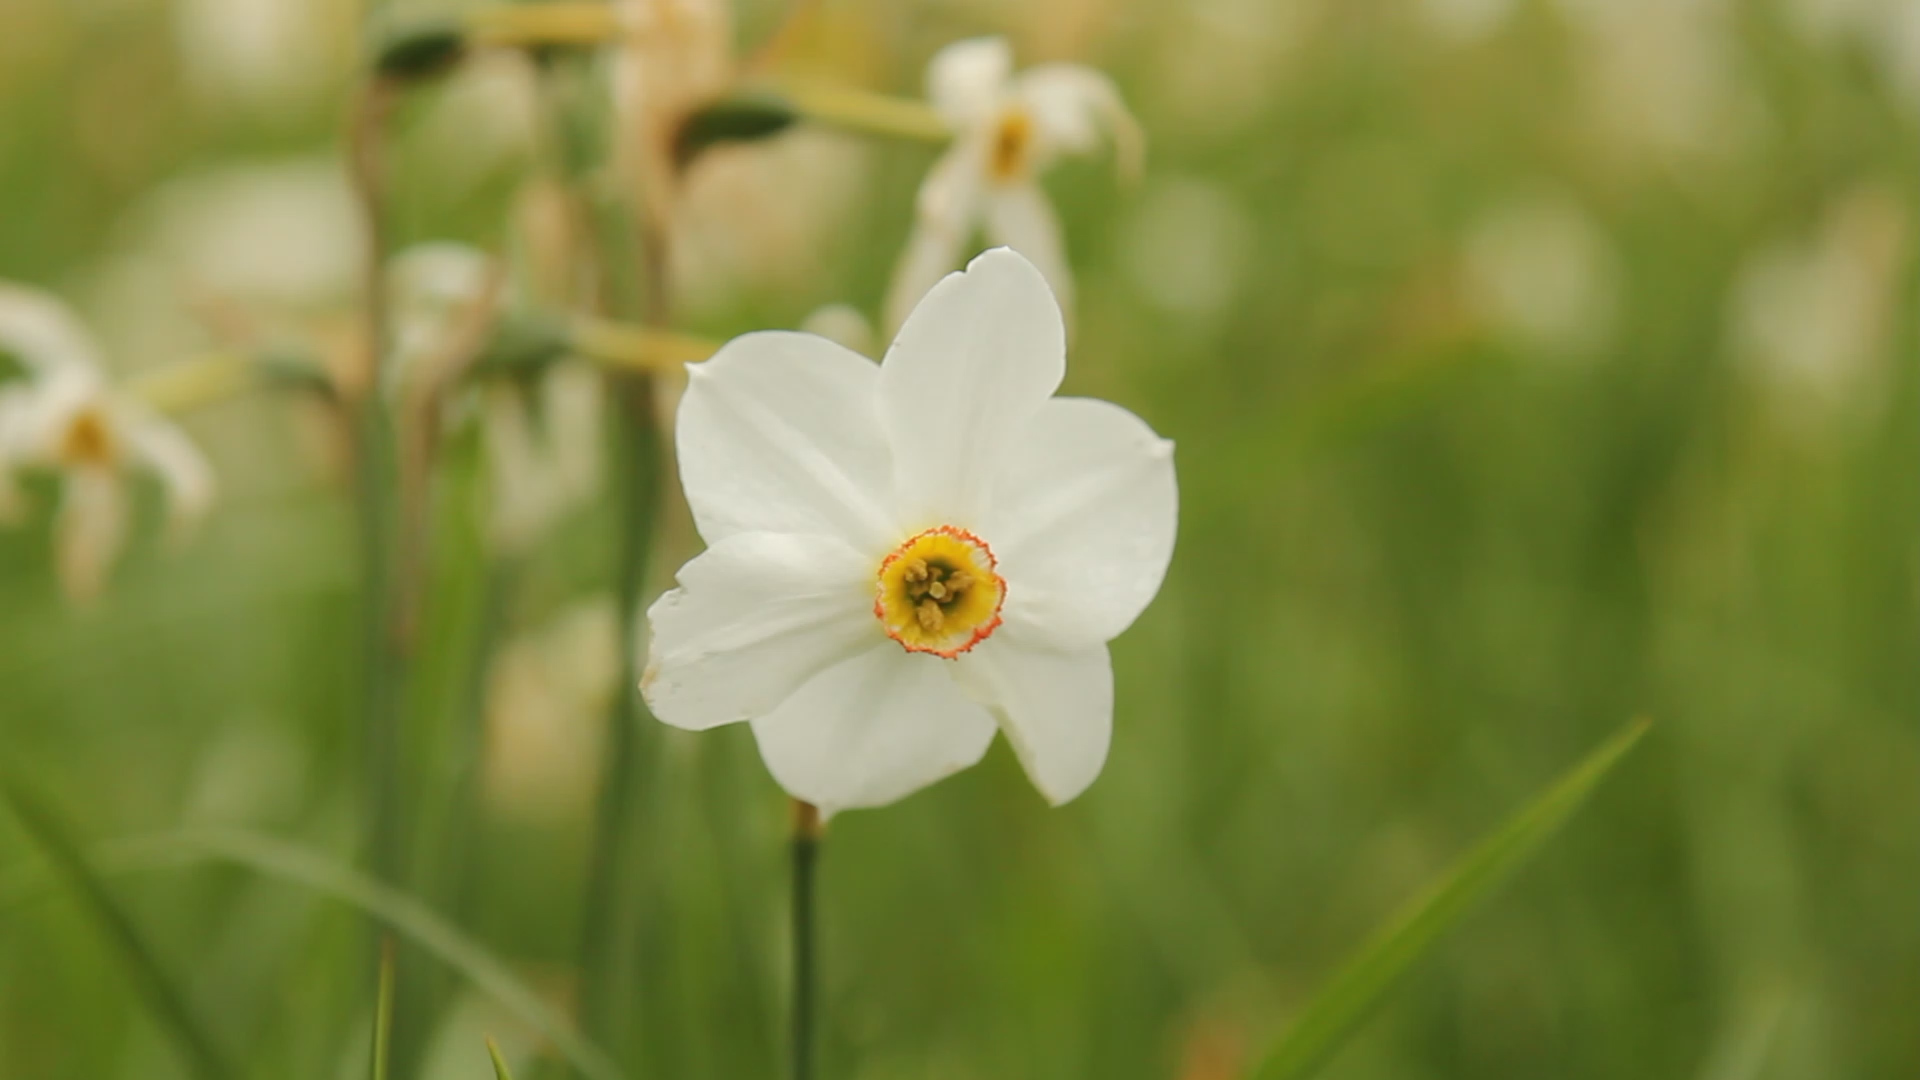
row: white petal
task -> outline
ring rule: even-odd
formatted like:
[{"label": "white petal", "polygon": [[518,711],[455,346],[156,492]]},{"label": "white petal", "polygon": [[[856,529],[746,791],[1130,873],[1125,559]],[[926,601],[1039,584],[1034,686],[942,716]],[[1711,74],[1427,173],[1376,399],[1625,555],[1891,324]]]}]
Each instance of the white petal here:
[{"label": "white petal", "polygon": [[0,350],[14,354],[20,362],[37,375],[44,375],[63,368],[94,370],[98,363],[98,351],[91,337],[66,306],[52,295],[36,289],[0,282]]},{"label": "white petal", "polygon": [[65,478],[63,497],[55,527],[56,563],[60,581],[70,600],[85,601],[96,597],[104,585],[107,573],[123,546],[127,529],[128,507],[120,478],[110,470],[90,467],[70,471]]},{"label": "white petal", "polygon": [[121,430],[140,462],[154,473],[166,490],[170,526],[177,534],[198,522],[211,508],[215,492],[215,480],[211,465],[200,451],[177,426],[158,416],[124,409],[119,416]]},{"label": "white petal", "polygon": [[914,225],[893,276],[884,308],[885,332],[896,333],[914,307],[941,278],[954,270],[977,222],[983,173],[984,144],[977,138],[957,143],[931,167],[917,195]]},{"label": "white petal", "polygon": [[61,446],[76,416],[81,410],[106,408],[101,380],[94,369],[86,367],[59,367],[51,370],[22,394],[12,427],[10,452],[16,461],[29,464],[58,465]]},{"label": "white petal", "polygon": [[994,108],[1007,87],[1012,69],[1012,52],[1007,40],[999,37],[982,37],[955,42],[944,47],[930,59],[927,75],[927,91],[930,102],[952,129],[963,130],[984,121]]},{"label": "white petal", "polygon": [[1074,291],[1071,270],[1066,256],[1060,223],[1052,205],[1038,184],[1029,182],[998,188],[986,197],[986,231],[989,242],[1010,247],[1029,259],[1046,279],[1062,311],[1070,315],[1073,309]]},{"label": "white petal", "polygon": [[707,362],[689,365],[690,381],[678,411],[677,444],[683,485],[701,535],[710,545],[735,533],[762,531],[838,536],[858,550],[883,553],[899,542],[899,526],[880,508],[892,470],[878,414],[878,371],[873,362],[822,338],[793,332],[763,331],[733,339]]},{"label": "white petal", "polygon": [[1106,642],[1126,629],[1158,591],[1171,556],[1177,525],[1178,499],[1171,442],[1158,437],[1141,419],[1117,405],[1092,399],[1061,398],[1050,401],[1015,439],[1006,470],[996,479],[994,504],[981,533],[992,543],[1008,586],[1004,618],[1032,640],[1065,649]]},{"label": "white petal", "polygon": [[946,660],[907,652],[889,640],[816,676],[766,718],[752,722],[761,753],[774,777],[789,793],[828,811],[886,805],[977,762],[990,744],[996,727],[987,710],[969,700],[953,680]]},{"label": "white petal", "polygon": [[648,612],[651,631],[648,662],[640,687],[656,718],[676,726],[698,730],[768,715],[808,679],[880,641],[899,651],[885,636],[873,614],[873,562],[835,538],[766,533],[729,535],[679,570],[679,587],[663,595]]},{"label": "white petal", "polygon": [[1117,163],[1123,178],[1137,177],[1143,165],[1145,136],[1139,124],[1126,107],[1114,83],[1103,73],[1090,67],[1070,64],[1042,64],[1021,73],[1014,92],[1032,110],[1048,151],[1082,154],[1098,148],[1103,133],[1110,135],[1114,143]]},{"label": "white petal", "polygon": [[971,522],[985,510],[991,482],[1010,450],[1009,444],[1059,385],[1065,369],[1064,327],[1059,307],[1040,272],[1022,256],[999,247],[975,258],[964,272],[953,274],[939,282],[906,320],[881,369],[881,414],[892,450],[896,510],[908,526]]},{"label": "white petal", "polygon": [[1067,652],[1031,647],[1014,633],[1001,632],[959,659],[960,677],[977,699],[989,703],[1032,782],[1053,805],[1061,805],[1083,792],[1099,774],[1106,758],[1111,738],[1114,691],[1109,653],[1104,644]]}]

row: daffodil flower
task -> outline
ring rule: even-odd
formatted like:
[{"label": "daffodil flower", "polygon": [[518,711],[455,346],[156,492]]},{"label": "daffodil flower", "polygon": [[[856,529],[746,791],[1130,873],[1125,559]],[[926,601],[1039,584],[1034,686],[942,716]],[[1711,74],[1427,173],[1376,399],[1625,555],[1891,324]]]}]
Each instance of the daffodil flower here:
[{"label": "daffodil flower", "polygon": [[9,392],[0,416],[0,487],[10,487],[15,468],[47,468],[60,474],[63,491],[55,529],[57,570],[67,595],[81,601],[98,593],[125,540],[129,514],[125,482],[129,474],[144,472],[155,476],[166,491],[171,525],[177,534],[204,516],[214,497],[213,473],[206,460],[180,430],[140,401],[114,391],[100,373],[97,350],[88,334],[58,300],[36,290],[0,283],[0,350],[12,354],[27,371],[27,385]]},{"label": "daffodil flower", "polygon": [[649,610],[652,633],[642,692],[660,720],[692,730],[749,720],[771,774],[793,795],[830,811],[887,804],[981,759],[997,730],[1005,732],[1034,784],[1055,805],[1074,798],[1096,778],[1108,752],[1114,695],[1107,643],[1130,625],[1159,589],[1174,543],[1178,503],[1171,445],[1130,412],[1100,400],[1052,397],[1065,372],[1065,329],[1060,309],[1038,269],[1017,253],[995,248],[937,284],[908,318],[881,365],[809,333],[769,331],[740,336],[691,372],[678,415],[677,446],[684,489],[707,550],[679,570],[678,585]]},{"label": "daffodil flower", "polygon": [[934,56],[928,68],[928,96],[954,135],[953,144],[928,174],[918,194],[915,226],[892,282],[886,307],[888,327],[897,327],[927,289],[958,264],[976,227],[982,228],[989,243],[1011,246],[1040,268],[1063,308],[1072,311],[1073,283],[1057,216],[1037,178],[1040,173],[1063,155],[1090,153],[1110,136],[1124,173],[1137,173],[1143,153],[1143,135],[1108,76],[1087,66],[1059,63],[1038,65],[1014,76],[1010,46],[1002,38],[983,38],[952,43]]}]

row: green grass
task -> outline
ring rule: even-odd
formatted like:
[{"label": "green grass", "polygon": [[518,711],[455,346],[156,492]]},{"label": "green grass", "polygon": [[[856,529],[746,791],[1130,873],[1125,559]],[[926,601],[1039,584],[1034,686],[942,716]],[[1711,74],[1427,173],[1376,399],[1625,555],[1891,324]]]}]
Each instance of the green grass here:
[{"label": "green grass", "polygon": [[[1100,165],[1072,162],[1051,176],[1082,291],[1066,390],[1121,402],[1178,444],[1180,546],[1161,597],[1113,648],[1119,701],[1110,763],[1085,797],[1048,811],[1007,751],[891,809],[839,816],[820,858],[819,1077],[1210,1079],[1249,1076],[1284,1039],[1344,1033],[1329,1080],[1896,1077],[1920,1074],[1911,1003],[1920,999],[1920,664],[1920,273],[1920,103],[1884,72],[1871,34],[1812,42],[1760,0],[1727,5],[1731,98],[1712,149],[1664,152],[1609,132],[1587,87],[1593,45],[1540,2],[1483,41],[1450,45],[1421,29],[1411,2],[1307,3],[1291,44],[1267,47],[1229,15],[1266,5],[1044,4],[1051,12],[834,0],[835,43],[796,45],[900,93],[939,43],[1016,18],[1022,57],[1091,57],[1112,72],[1152,136],[1144,182],[1121,189]],[[397,935],[390,1076],[481,1077],[507,1059],[535,1080],[569,1071],[699,1080],[779,1076],[785,1053],[786,805],[745,732],[637,728],[623,996],[601,1062],[575,1032],[595,737],[605,701],[550,708],[511,745],[482,722],[508,681],[473,672],[473,656],[541,631],[614,586],[614,502],[605,496],[568,519],[509,574],[489,565],[473,528],[487,480],[471,444],[456,441],[433,488],[434,566],[398,755],[407,873],[394,889],[363,876],[356,538],[344,471],[312,410],[267,391],[186,418],[221,473],[222,503],[197,537],[171,548],[144,489],[133,546],[100,605],[70,609],[52,584],[48,487],[24,526],[0,530],[0,745],[52,816],[0,819],[0,1074],[78,1080],[197,1075],[202,1041],[239,1075],[315,1080],[365,1074],[376,999],[368,911]],[[0,273],[83,300],[124,372],[185,358],[194,337],[143,315],[195,300],[174,271],[151,275],[153,192],[226,163],[336,154],[344,76],[262,111],[196,93],[166,2],[87,6],[32,0],[0,9]],[[931,150],[877,142],[851,171],[843,220],[801,241],[749,214],[752,263],[685,297],[684,330],[713,337],[797,322],[825,301],[878,305]],[[1310,1006],[1321,989],[1377,986],[1341,966],[1386,926],[1484,834],[1636,714],[1661,725],[1495,899],[1461,921],[1363,1024]],[[1765,252],[1807,248],[1853,214],[1896,251],[1848,322],[1884,322],[1830,408],[1757,378],[1730,326],[1735,298]],[[1541,192],[1581,208],[1614,266],[1608,329],[1561,349],[1502,334],[1475,314],[1460,255],[1488,212]],[[398,115],[396,231],[403,242],[449,237],[498,248],[522,165],[512,156],[472,164],[434,134],[456,85],[424,91]],[[697,545],[676,503],[658,540],[649,596]],[[514,765],[558,770],[546,804],[514,799]],[[806,170],[787,161],[768,191],[800,202]],[[756,1],[741,24],[757,42],[778,13]],[[345,57],[346,24],[301,39]]]}]

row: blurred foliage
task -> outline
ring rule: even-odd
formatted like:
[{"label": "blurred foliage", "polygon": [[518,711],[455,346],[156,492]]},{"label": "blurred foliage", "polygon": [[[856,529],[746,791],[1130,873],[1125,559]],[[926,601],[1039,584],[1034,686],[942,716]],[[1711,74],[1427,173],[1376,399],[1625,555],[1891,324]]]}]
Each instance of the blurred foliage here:
[{"label": "blurred foliage", "polygon": [[[892,809],[837,818],[822,861],[823,1076],[1237,1077],[1352,947],[1475,838],[1633,714],[1658,717],[1660,729],[1493,909],[1474,919],[1323,1074],[1330,1077],[1900,1077],[1920,1075],[1920,663],[1920,324],[1915,324],[1920,31],[1903,0],[1071,2],[1041,5],[819,0],[781,62],[906,94],[931,50],[965,33],[1008,31],[1023,59],[1081,58],[1113,72],[1153,139],[1146,178],[1125,191],[1088,163],[1053,175],[1082,290],[1068,389],[1121,401],[1178,442],[1184,521],[1166,591],[1114,650],[1120,702],[1112,760],[1089,795],[1047,812],[1006,752]],[[351,857],[358,772],[353,533],[326,424],[309,404],[259,396],[202,409],[188,423],[221,471],[224,501],[201,536],[173,551],[149,529],[92,608],[63,604],[50,571],[45,513],[0,534],[0,747],[96,841],[192,825],[246,826]],[[15,0],[0,8],[0,272],[78,301],[128,373],[183,359],[220,337],[168,238],[166,193],[240,165],[332,168],[358,35],[345,0]],[[484,503],[472,437],[456,435],[434,487],[433,581],[405,760],[416,893],[562,1006],[571,998],[596,712],[537,695],[508,723],[509,653],[562,683],[572,617],[612,579],[609,512],[590,506],[512,565],[490,564],[471,524]],[[646,725],[638,995],[621,1041],[643,1077],[775,1076],[781,1056],[785,812],[744,728],[697,736]],[[685,329],[714,337],[797,322],[822,302],[878,304],[931,149],[801,131],[702,155],[689,180]],[[376,995],[357,915],[239,868],[129,865],[109,876],[140,933],[255,1076],[363,1076]],[[28,835],[0,820],[0,1074],[56,1078],[186,1075],[92,923],[40,870]],[[510,57],[484,57],[409,100],[396,119],[400,240],[457,239],[502,251],[526,173]],[[539,1042],[435,966],[402,967],[400,1047],[432,1078],[488,1076],[487,1034],[523,1077]],[[764,1],[739,12],[747,47],[769,40],[782,12]],[[695,549],[682,509],[673,511],[655,575]],[[541,799],[509,798],[514,765],[532,771]]]}]

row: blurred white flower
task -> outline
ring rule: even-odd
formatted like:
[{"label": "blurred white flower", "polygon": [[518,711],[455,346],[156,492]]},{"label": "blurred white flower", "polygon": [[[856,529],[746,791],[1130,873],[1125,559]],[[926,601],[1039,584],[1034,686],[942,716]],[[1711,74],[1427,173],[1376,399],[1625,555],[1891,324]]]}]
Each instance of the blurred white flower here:
[{"label": "blurred white flower", "polygon": [[817,335],[864,356],[873,357],[877,352],[874,330],[869,320],[857,309],[847,304],[837,303],[823,306],[810,313],[799,328],[802,332]]},{"label": "blurred white flower", "polygon": [[1899,2],[1886,4],[1882,10],[1881,26],[1873,39],[1895,88],[1906,96],[1910,108],[1920,110],[1920,4]]},{"label": "blurred white flower", "polygon": [[1788,24],[1810,43],[1822,47],[1856,47],[1875,59],[1895,91],[1906,99],[1909,106],[1920,107],[1920,5],[1908,0],[1788,0],[1784,9]]},{"label": "blurred white flower", "polygon": [[670,218],[677,165],[672,159],[672,144],[681,122],[691,110],[725,93],[733,77],[731,12],[729,0],[616,0],[623,36],[614,54],[614,99],[620,136],[616,145],[621,166],[638,188],[640,201],[658,221]]},{"label": "blurred white flower", "polygon": [[131,472],[154,475],[166,490],[171,526],[177,536],[205,515],[213,500],[214,482],[210,465],[180,430],[139,401],[114,391],[101,374],[97,350],[86,331],[60,301],[37,290],[0,282],[0,350],[12,353],[29,372],[26,387],[9,392],[0,413],[0,474],[8,474],[0,488],[11,488],[13,469],[51,469],[60,475],[63,491],[55,529],[57,569],[65,592],[76,601],[96,596],[125,541],[130,507],[124,481]]},{"label": "blurred white flower", "polygon": [[1480,39],[1496,31],[1515,12],[1516,0],[1421,0],[1418,6],[1421,14],[1434,29],[1449,39],[1462,42]]},{"label": "blurred white flower", "polygon": [[659,719],[692,730],[749,720],[770,771],[789,792],[828,811],[887,804],[977,761],[1002,729],[1037,787],[1054,804],[1076,797],[1101,771],[1111,734],[1113,683],[1106,643],[1128,627],[1157,591],[1171,555],[1178,509],[1171,446],[1125,409],[1097,400],[1052,397],[1064,374],[1065,332],[1060,309],[1038,269],[1014,252],[995,248],[937,284],[911,313],[880,366],[822,338],[787,331],[746,334],[695,366],[678,414],[677,445],[684,489],[707,551],[679,570],[679,585],[649,610],[652,635],[642,690]]},{"label": "blurred white flower", "polygon": [[442,198],[452,201],[532,153],[538,126],[538,92],[526,58],[517,52],[485,51],[469,57],[431,98],[410,136],[419,169],[429,170]]},{"label": "blurred white flower", "polygon": [[465,245],[447,242],[432,242],[414,245],[393,255],[386,268],[393,326],[393,358],[387,373],[397,386],[423,380],[432,381],[445,373],[435,369],[450,360],[456,337],[483,306],[489,304],[498,282],[496,264],[487,254]]},{"label": "blurred white flower", "polygon": [[[503,382],[477,388],[477,410],[491,490],[485,531],[496,550],[504,554],[524,553],[561,517],[587,503],[600,488],[603,401],[598,374],[584,366],[563,362],[552,365],[531,385]],[[410,386],[440,378],[458,350],[457,336],[468,330],[497,287],[498,267],[488,255],[464,245],[432,242],[397,253],[390,265],[395,345],[393,371],[400,385]]]},{"label": "blurred white flower", "polygon": [[599,765],[603,720],[619,677],[618,627],[612,598],[602,597],[576,603],[503,647],[494,658],[488,674],[485,741],[482,774],[487,801],[503,811],[538,820],[579,816],[591,805]]},{"label": "blurred white flower", "polygon": [[691,314],[734,311],[744,290],[756,288],[791,291],[813,285],[831,274],[840,261],[837,249],[858,233],[846,224],[850,214],[866,204],[872,147],[865,141],[832,131],[794,130],[768,140],[707,150],[681,176],[679,196],[672,209],[671,269],[676,308]]},{"label": "blurred white flower", "polygon": [[1140,198],[1123,231],[1123,262],[1138,290],[1152,302],[1165,310],[1188,315],[1207,315],[1221,311],[1234,299],[1245,271],[1256,230],[1244,207],[1217,184],[1193,176],[1154,183]]},{"label": "blurred white flower", "polygon": [[1154,5],[1152,9],[1159,20],[1146,39],[1152,49],[1150,98],[1170,131],[1177,131],[1183,139],[1235,137],[1256,121],[1272,100],[1272,89],[1288,75],[1293,59],[1303,53],[1325,18],[1328,0],[1191,0],[1187,3]]},{"label": "blurred white flower", "polygon": [[1014,76],[1010,45],[1002,38],[981,38],[950,44],[934,56],[928,68],[928,97],[954,135],[953,144],[932,168],[917,194],[915,226],[895,273],[886,304],[886,327],[896,329],[927,290],[961,261],[976,227],[983,227],[988,243],[1013,247],[1039,267],[1064,310],[1073,309],[1073,283],[1058,220],[1037,176],[1062,155],[1090,153],[1111,137],[1123,172],[1138,173],[1144,149],[1144,136],[1109,77],[1090,67],[1061,63],[1039,65]]},{"label": "blurred white flower", "polygon": [[344,305],[350,298],[361,263],[363,229],[342,169],[336,159],[304,158],[231,165],[171,182],[145,201],[132,218],[130,244],[161,260],[192,297],[199,299],[307,310]]},{"label": "blurred white flower", "polygon": [[1891,190],[1868,185],[1843,196],[1829,208],[1816,235],[1805,241],[1781,243],[1756,254],[1739,273],[1730,295],[1729,334],[1736,357],[1768,392],[1780,410],[1807,421],[1818,422],[1878,400],[1892,325],[1903,283],[1911,219],[1903,199]]},{"label": "blurred white flower", "polygon": [[601,487],[603,398],[599,374],[582,365],[559,364],[550,369],[530,394],[506,386],[487,388],[482,406],[491,493],[487,532],[496,549],[505,553],[524,553],[560,519],[591,501]]},{"label": "blurred white flower", "polygon": [[1740,76],[1738,30],[1728,0],[1559,0],[1559,7],[1581,35],[1576,52],[1595,129],[1618,150],[1677,165],[1743,148],[1765,120],[1762,103]]},{"label": "blurred white flower", "polygon": [[175,36],[189,84],[203,101],[226,110],[268,117],[313,105],[346,69],[355,5],[345,0],[181,0],[174,6]]},{"label": "blurred white flower", "polygon": [[1534,195],[1498,207],[1469,227],[1462,255],[1468,299],[1481,318],[1520,349],[1562,356],[1589,354],[1606,344],[1617,302],[1619,272],[1617,259],[1605,233],[1576,201],[1553,195]]}]

